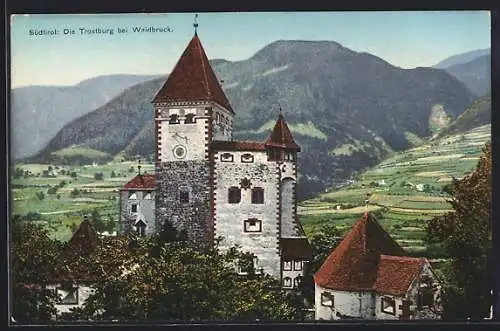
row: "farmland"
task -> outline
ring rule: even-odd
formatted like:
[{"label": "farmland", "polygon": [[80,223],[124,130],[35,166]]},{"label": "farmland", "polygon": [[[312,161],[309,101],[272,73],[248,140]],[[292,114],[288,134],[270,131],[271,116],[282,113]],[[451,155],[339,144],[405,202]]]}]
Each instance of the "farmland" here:
[{"label": "farmland", "polygon": [[[74,167],[58,165],[36,164],[15,164],[12,172],[18,176],[11,176],[11,215],[17,215],[40,214],[36,221],[50,229],[55,238],[65,241],[71,237],[71,227],[80,223],[84,214],[88,214],[96,210],[103,219],[117,222],[119,209],[119,188],[138,173],[137,162],[121,162],[117,163],[96,164]],[[152,172],[155,167],[151,164],[142,164],[141,172]]]},{"label": "farmland", "polygon": [[319,231],[324,224],[333,223],[342,230],[348,231],[353,223],[362,216],[365,211],[372,212],[384,228],[410,253],[419,254],[430,250],[425,241],[425,224],[429,219],[453,211],[448,201],[450,197],[446,191],[445,186],[451,183],[453,178],[460,178],[468,174],[477,164],[483,146],[491,137],[491,125],[485,125],[462,134],[453,135],[429,142],[404,152],[394,154],[379,165],[360,174],[347,185],[340,188],[329,190],[314,198],[299,203],[298,213],[306,234],[310,236]]}]

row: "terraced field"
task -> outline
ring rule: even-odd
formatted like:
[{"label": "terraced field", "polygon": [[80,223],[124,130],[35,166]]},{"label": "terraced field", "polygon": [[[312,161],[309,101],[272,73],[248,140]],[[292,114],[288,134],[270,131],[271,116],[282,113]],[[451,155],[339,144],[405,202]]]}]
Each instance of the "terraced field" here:
[{"label": "terraced field", "polygon": [[347,186],[324,193],[315,198],[299,203],[298,213],[307,235],[311,235],[321,230],[322,226],[327,223],[334,223],[347,232],[353,223],[366,211],[373,212],[381,224],[408,252],[416,254],[425,252],[428,248],[425,242],[425,224],[429,219],[453,211],[448,201],[450,197],[443,189],[445,185],[450,183],[453,177],[460,178],[469,173],[477,164],[483,146],[491,137],[491,125],[486,125],[474,129],[464,134],[452,135],[392,156],[372,169],[367,170]]},{"label": "terraced field", "polygon": [[[83,214],[89,213],[94,209],[98,211],[102,218],[118,221],[119,204],[119,188],[137,174],[137,162],[122,162],[118,163],[110,163],[102,165],[75,167],[41,164],[16,164],[13,169],[19,168],[31,175],[11,180],[11,202],[10,209],[12,214],[26,215],[28,213],[40,213],[41,219],[36,222],[46,225],[55,237],[61,240],[66,240],[70,238],[72,224],[78,225],[81,221]],[[154,172],[154,164],[142,164],[141,172]],[[94,177],[96,173],[102,173],[105,179],[99,180]],[[50,177],[43,177],[44,171],[48,171],[49,165],[51,168]],[[118,176],[111,178],[112,170]],[[73,171],[77,177],[70,176]]]}]

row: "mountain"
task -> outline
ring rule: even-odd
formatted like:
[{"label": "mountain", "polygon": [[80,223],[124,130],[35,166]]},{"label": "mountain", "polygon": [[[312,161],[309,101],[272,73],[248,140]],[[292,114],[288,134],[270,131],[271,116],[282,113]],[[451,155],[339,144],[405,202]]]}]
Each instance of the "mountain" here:
[{"label": "mountain", "polygon": [[125,75],[107,75],[92,78],[81,82],[74,86],[28,86],[11,89],[11,142],[12,158],[24,157],[37,152],[49,142],[63,126],[75,119],[103,105],[115,97],[125,89],[140,82],[152,79],[156,76]]},{"label": "mountain", "polygon": [[[302,148],[299,159],[301,172],[299,198],[315,193],[347,177],[353,172],[375,164],[394,150],[404,150],[413,144],[407,140],[408,134],[424,138],[433,134],[428,122],[433,108],[439,107],[450,118],[456,118],[473,102],[474,96],[461,82],[443,70],[430,68],[400,69],[371,54],[355,52],[335,42],[319,41],[277,41],[263,48],[247,60],[234,62],[218,60],[211,62],[235,112],[234,139],[262,140],[266,138],[276,120],[280,106],[296,140]],[[164,77],[130,87],[107,104],[67,124],[34,159],[40,161],[54,160],[56,151],[70,147],[78,147],[102,151],[114,156],[132,157],[137,155],[154,156],[154,135],[152,98],[164,82]]]},{"label": "mountain", "polygon": [[456,64],[445,69],[448,72],[464,83],[472,92],[478,96],[482,96],[491,91],[491,54],[487,54],[478,57],[468,62],[464,63]]},{"label": "mountain", "polygon": [[448,126],[439,133],[438,137],[442,137],[446,135],[462,133],[466,132],[474,128],[491,123],[491,113],[492,109],[491,104],[491,93],[479,98],[463,113]]},{"label": "mountain", "polygon": [[482,56],[491,54],[491,48],[486,48],[488,49],[483,49],[475,50],[455,55],[451,56],[441,61],[437,64],[432,67],[440,69],[445,69],[455,65],[469,62],[477,58]]}]

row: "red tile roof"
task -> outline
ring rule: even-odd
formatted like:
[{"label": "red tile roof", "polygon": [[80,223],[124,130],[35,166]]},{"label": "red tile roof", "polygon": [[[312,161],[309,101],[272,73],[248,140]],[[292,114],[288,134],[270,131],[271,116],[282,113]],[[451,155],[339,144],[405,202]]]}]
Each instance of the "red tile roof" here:
[{"label": "red tile roof", "polygon": [[411,282],[416,276],[424,259],[405,257],[405,252],[382,228],[373,216],[366,213],[363,218],[357,221],[353,226],[351,230],[337,247],[328,257],[314,276],[315,283],[322,287],[337,290],[348,291],[371,290],[383,293],[398,295],[406,292]]},{"label": "red tile roof", "polygon": [[266,146],[292,149],[300,151],[300,147],[295,143],[291,133],[282,114],[280,112],[278,119],[270,136],[266,142]]},{"label": "red tile roof", "polygon": [[155,189],[156,185],[156,179],[155,174],[142,174],[136,176],[124,185],[123,189],[129,190],[134,189]]},{"label": "red tile roof", "polygon": [[312,260],[312,248],[306,237],[302,238],[281,238],[280,241],[281,254],[283,259],[288,260]]},{"label": "red tile roof", "polygon": [[196,101],[211,101],[216,102],[231,112],[234,113],[230,104],[220,85],[218,80],[211,67],[208,59],[201,43],[196,33],[184,51],[165,83],[154,98],[154,102],[173,102]]},{"label": "red tile roof", "polygon": [[237,141],[212,141],[211,148],[215,150],[232,151],[265,151],[266,147],[264,143],[260,142]]},{"label": "red tile roof", "polygon": [[373,286],[374,290],[381,293],[384,293],[398,296],[406,293],[413,280],[419,275],[421,269],[426,262],[426,258],[404,257],[390,256],[381,254],[378,269],[377,277]]}]

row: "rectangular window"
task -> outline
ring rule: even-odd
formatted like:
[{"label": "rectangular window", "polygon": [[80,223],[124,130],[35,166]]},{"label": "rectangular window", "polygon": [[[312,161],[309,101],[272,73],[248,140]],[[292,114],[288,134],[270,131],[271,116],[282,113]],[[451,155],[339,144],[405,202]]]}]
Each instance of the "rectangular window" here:
[{"label": "rectangular window", "polygon": [[253,188],[252,189],[252,194],[251,201],[252,199],[252,204],[263,204],[264,202],[264,192],[263,188],[259,187],[255,187]]},{"label": "rectangular window", "polygon": [[283,278],[283,287],[286,287],[291,288],[292,286],[292,279],[290,277],[287,277]]},{"label": "rectangular window", "polygon": [[254,162],[254,157],[253,155],[249,153],[246,153],[241,156],[241,162],[244,163],[250,163]]},{"label": "rectangular window", "polygon": [[137,209],[138,205],[136,204],[132,204],[131,207],[131,211],[132,213],[136,213],[137,211]]},{"label": "rectangular window", "polygon": [[179,192],[179,201],[182,203],[189,203],[189,191],[185,189],[181,189]]},{"label": "rectangular window", "polygon": [[60,287],[56,289],[57,293],[61,299],[61,304],[66,305],[77,305],[78,303],[78,289],[77,287],[65,288]]},{"label": "rectangular window", "polygon": [[283,270],[290,271],[292,270],[292,262],[290,261],[284,261],[283,264]]},{"label": "rectangular window", "polygon": [[238,187],[230,187],[228,190],[228,202],[233,204],[238,203],[241,201],[241,189]]},{"label": "rectangular window", "polygon": [[381,300],[381,311],[388,314],[395,315],[395,300],[389,297],[382,297]]},{"label": "rectangular window", "polygon": [[298,271],[302,270],[302,261],[294,261],[294,270]]},{"label": "rectangular window", "polygon": [[302,277],[298,276],[299,277],[294,278],[294,287],[297,287],[295,288],[299,287],[302,281]]},{"label": "rectangular window", "polygon": [[334,307],[334,296],[331,294],[327,292],[323,292],[322,294],[321,292],[321,305],[324,306],[330,307]]},{"label": "rectangular window", "polygon": [[244,232],[261,232],[262,230],[262,221],[257,219],[249,219],[244,221]]},{"label": "rectangular window", "polygon": [[221,154],[221,162],[233,162],[234,156],[233,158],[233,154],[229,153],[225,153]]}]

